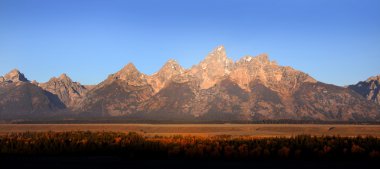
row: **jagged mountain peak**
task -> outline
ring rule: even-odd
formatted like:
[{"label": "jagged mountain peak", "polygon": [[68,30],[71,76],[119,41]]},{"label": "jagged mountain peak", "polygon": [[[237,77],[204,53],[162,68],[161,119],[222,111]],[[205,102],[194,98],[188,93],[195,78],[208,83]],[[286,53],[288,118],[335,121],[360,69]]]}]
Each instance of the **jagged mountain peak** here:
[{"label": "jagged mountain peak", "polygon": [[[122,116],[126,118],[146,120],[160,120],[209,121],[248,121],[285,119],[306,120],[339,120],[343,121],[360,120],[380,120],[379,106],[366,100],[366,98],[380,104],[380,88],[378,81],[373,81],[379,77],[368,78],[371,82],[361,82],[357,87],[365,98],[348,89],[318,82],[308,75],[290,67],[273,64],[276,62],[270,60],[267,54],[263,54],[256,56],[245,56],[235,63],[227,57],[226,52],[223,46],[219,46],[209,53],[203,61],[189,69],[185,70],[174,60],[168,60],[158,72],[150,76],[140,73],[132,63],[127,64],[121,69],[96,86],[84,86],[72,81],[65,73],[44,83],[0,83],[0,115],[8,114],[11,118],[16,113],[27,112],[31,115],[35,112],[57,112],[63,110],[71,113],[78,113],[78,117],[95,116]],[[21,79],[26,78],[17,70],[13,70],[4,77],[0,77],[0,81],[10,78]]]},{"label": "jagged mountain peak", "polygon": [[287,66],[282,66],[278,65],[275,61],[270,61],[268,54],[264,53],[254,57],[252,56],[246,56],[237,61],[235,65],[234,69],[230,75],[230,78],[242,88],[249,91],[250,89],[250,83],[254,81],[259,81],[264,85],[274,90],[279,91],[283,93],[296,91],[295,90],[304,83],[308,82],[312,83],[316,83],[317,81],[308,75],[302,72]]},{"label": "jagged mountain peak", "polygon": [[135,66],[133,63],[128,63],[128,64],[121,69],[121,70],[114,74],[112,74],[103,82],[108,83],[115,81],[123,81],[127,82],[126,84],[134,86],[141,86],[146,85],[146,80],[147,76],[139,71]]},{"label": "jagged mountain peak", "polygon": [[51,82],[55,82],[59,81],[64,82],[68,82],[72,83],[73,82],[69,76],[67,74],[63,73],[57,77],[53,77],[46,83]]},{"label": "jagged mountain peak", "polygon": [[224,46],[219,46],[211,51],[206,57],[203,61],[202,60],[198,66],[201,66],[203,70],[204,69],[207,69],[207,67],[221,67],[225,69],[231,69],[234,63],[232,59],[228,58]]},{"label": "jagged mountain peak", "polygon": [[158,73],[163,72],[178,72],[183,73],[184,69],[177,61],[173,59],[169,59],[164,65],[158,72]]},{"label": "jagged mountain peak", "polygon": [[233,65],[233,60],[227,57],[226,51],[224,47],[225,46],[219,46],[211,51],[205,58],[205,59],[201,61],[198,65],[193,66],[193,68],[197,68],[196,69],[200,67],[200,68],[205,70],[208,67],[222,67],[222,68]]},{"label": "jagged mountain peak", "polygon": [[78,100],[84,95],[87,90],[84,86],[77,82],[73,82],[69,76],[64,73],[60,75],[61,76],[51,78],[48,82],[44,83],[36,83],[36,86],[37,85],[46,91],[47,91],[57,96],[65,105],[65,106],[70,108],[76,106]]},{"label": "jagged mountain peak", "polygon": [[199,79],[201,89],[207,89],[215,85],[215,84],[226,76],[230,74],[230,73],[233,68],[234,64],[233,60],[227,57],[225,49],[223,46],[220,46],[216,48],[206,56],[206,58],[197,65],[193,66],[188,72],[189,75]]},{"label": "jagged mountain peak", "polygon": [[44,83],[39,83],[39,86],[45,88],[46,86],[53,85],[58,85],[56,84],[63,85],[69,85],[69,86],[74,84],[76,85],[83,86],[78,82],[74,82],[67,74],[63,73],[57,77],[53,77],[48,81]]},{"label": "jagged mountain peak", "polygon": [[179,65],[177,61],[173,59],[169,59],[164,65],[163,67],[175,65]]},{"label": "jagged mountain peak", "polygon": [[140,72],[138,70],[133,63],[129,62],[131,63],[129,63],[122,68],[119,72],[122,73],[138,72]]},{"label": "jagged mountain peak", "polygon": [[178,64],[176,60],[174,59],[170,59],[165,63],[168,64]]},{"label": "jagged mountain peak", "polygon": [[155,92],[157,92],[163,88],[167,83],[171,81],[173,77],[183,74],[185,71],[185,69],[174,60],[173,59],[169,59],[160,70],[147,78],[148,83],[151,85]]},{"label": "jagged mountain peak", "polygon": [[375,75],[377,76],[373,76],[369,78],[366,80],[367,82],[374,81],[380,81],[380,75]]},{"label": "jagged mountain peak", "polygon": [[114,79],[117,79],[126,80],[130,78],[135,77],[143,76],[143,74],[139,72],[139,71],[135,66],[133,63],[128,63],[128,64],[124,66],[121,70],[116,73],[112,75]]},{"label": "jagged mountain peak", "polygon": [[14,68],[16,69],[12,69],[8,74],[14,73],[13,74],[17,73],[20,74],[21,73],[18,69]]},{"label": "jagged mountain peak", "polygon": [[239,63],[248,63],[265,64],[269,64],[273,63],[274,64],[278,64],[274,61],[271,61],[269,58],[268,54],[264,53],[262,54],[260,54],[256,56],[248,56],[250,55],[242,57],[241,59],[236,62]]},{"label": "jagged mountain peak", "polygon": [[5,81],[18,82],[28,82],[30,81],[26,78],[25,77],[23,73],[21,73],[18,69],[14,69],[12,70],[3,77]]},{"label": "jagged mountain peak", "polygon": [[215,48],[214,49],[212,52],[213,53],[219,52],[220,53],[225,53],[225,47],[222,45],[219,46]]},{"label": "jagged mountain peak", "polygon": [[206,62],[226,62],[226,60],[230,60],[227,57],[226,51],[224,47],[225,46],[220,46],[216,48],[209,53],[206,57],[204,61],[202,61],[203,63]]},{"label": "jagged mountain peak", "polygon": [[380,75],[376,75],[378,76],[373,76],[369,78],[365,81],[361,81],[354,85],[350,85],[347,87],[358,93],[364,97],[368,100],[372,101],[380,105]]},{"label": "jagged mountain peak", "polygon": [[70,80],[71,81],[70,77],[66,76],[68,75],[64,73],[62,74],[58,77],[58,78],[62,80]]}]

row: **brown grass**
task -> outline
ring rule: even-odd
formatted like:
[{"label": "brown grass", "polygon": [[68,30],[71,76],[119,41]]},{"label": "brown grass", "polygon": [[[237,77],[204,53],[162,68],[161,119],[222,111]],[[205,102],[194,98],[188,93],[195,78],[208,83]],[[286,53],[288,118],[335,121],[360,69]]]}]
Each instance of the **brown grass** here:
[{"label": "brown grass", "polygon": [[31,131],[35,132],[52,131],[58,132],[71,131],[103,131],[126,132],[136,132],[148,136],[153,136],[158,135],[162,136],[183,135],[210,136],[220,135],[243,136],[270,137],[275,137],[279,136],[284,137],[288,137],[303,134],[315,136],[329,135],[352,136],[369,136],[380,137],[380,125],[336,125],[328,124],[324,125],[320,124],[0,124],[0,134],[4,135],[11,132],[22,132]]}]

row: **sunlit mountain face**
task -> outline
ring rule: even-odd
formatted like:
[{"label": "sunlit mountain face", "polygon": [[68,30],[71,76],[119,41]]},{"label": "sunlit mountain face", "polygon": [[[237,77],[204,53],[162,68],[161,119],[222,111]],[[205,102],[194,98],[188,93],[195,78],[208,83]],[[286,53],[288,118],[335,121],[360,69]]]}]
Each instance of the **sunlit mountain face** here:
[{"label": "sunlit mountain face", "polygon": [[346,121],[380,121],[379,96],[378,92],[379,78],[374,77],[347,88],[322,83],[305,73],[288,66],[282,66],[271,60],[267,54],[263,54],[256,56],[245,56],[235,62],[227,57],[224,46],[219,46],[209,53],[204,60],[188,69],[184,68],[174,60],[170,60],[156,73],[149,75],[140,72],[133,64],[129,63],[119,71],[113,74],[109,75],[107,79],[97,85],[85,86],[73,81],[65,74],[55,77],[44,83],[29,80],[17,70],[13,70],[0,78],[0,115],[1,120],[14,119],[31,119],[39,117],[69,116],[94,117],[104,118],[113,117],[122,117],[128,119],[167,121],[222,121],[245,122],[265,120]]}]

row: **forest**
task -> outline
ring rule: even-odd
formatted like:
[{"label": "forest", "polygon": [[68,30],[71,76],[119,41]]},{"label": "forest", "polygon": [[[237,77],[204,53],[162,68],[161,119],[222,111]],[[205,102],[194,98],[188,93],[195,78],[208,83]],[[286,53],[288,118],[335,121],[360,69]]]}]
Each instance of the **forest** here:
[{"label": "forest", "polygon": [[221,135],[205,137],[199,136],[184,136],[180,135],[147,137],[134,132],[125,133],[121,132],[101,132],[79,131],[71,131],[69,132],[33,132],[11,133],[0,136],[0,157],[45,155],[52,156],[83,156],[87,155],[112,156],[118,156],[129,159],[157,159],[161,160],[172,159],[210,159],[233,160],[268,159],[342,159],[361,159],[376,160],[380,159],[380,139],[375,137],[368,136],[364,137],[317,136],[303,135],[288,137],[263,138],[250,136],[241,136],[235,137],[228,135]]}]

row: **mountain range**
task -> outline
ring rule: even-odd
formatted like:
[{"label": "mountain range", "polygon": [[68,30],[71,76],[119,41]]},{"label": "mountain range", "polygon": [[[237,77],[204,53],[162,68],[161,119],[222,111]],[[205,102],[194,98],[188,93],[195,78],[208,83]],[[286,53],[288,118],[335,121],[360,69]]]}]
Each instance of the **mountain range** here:
[{"label": "mountain range", "polygon": [[245,56],[235,62],[227,57],[224,46],[219,46],[209,53],[204,60],[188,69],[183,68],[174,60],[170,60],[156,73],[149,75],[140,72],[133,64],[129,63],[119,71],[110,75],[99,84],[86,86],[72,80],[65,74],[51,78],[48,82],[42,83],[30,81],[19,71],[15,69],[0,78],[0,120],[4,121],[15,120],[28,120],[59,117],[63,119],[69,118],[97,118],[101,119],[112,118],[120,118],[133,120],[206,122],[211,121],[236,122],[251,122],[265,120],[336,121],[380,121],[380,103],[379,84],[380,76],[372,77],[365,81],[345,87],[322,83],[305,73],[288,66],[282,66],[270,60],[267,54],[263,54],[256,56]]}]

